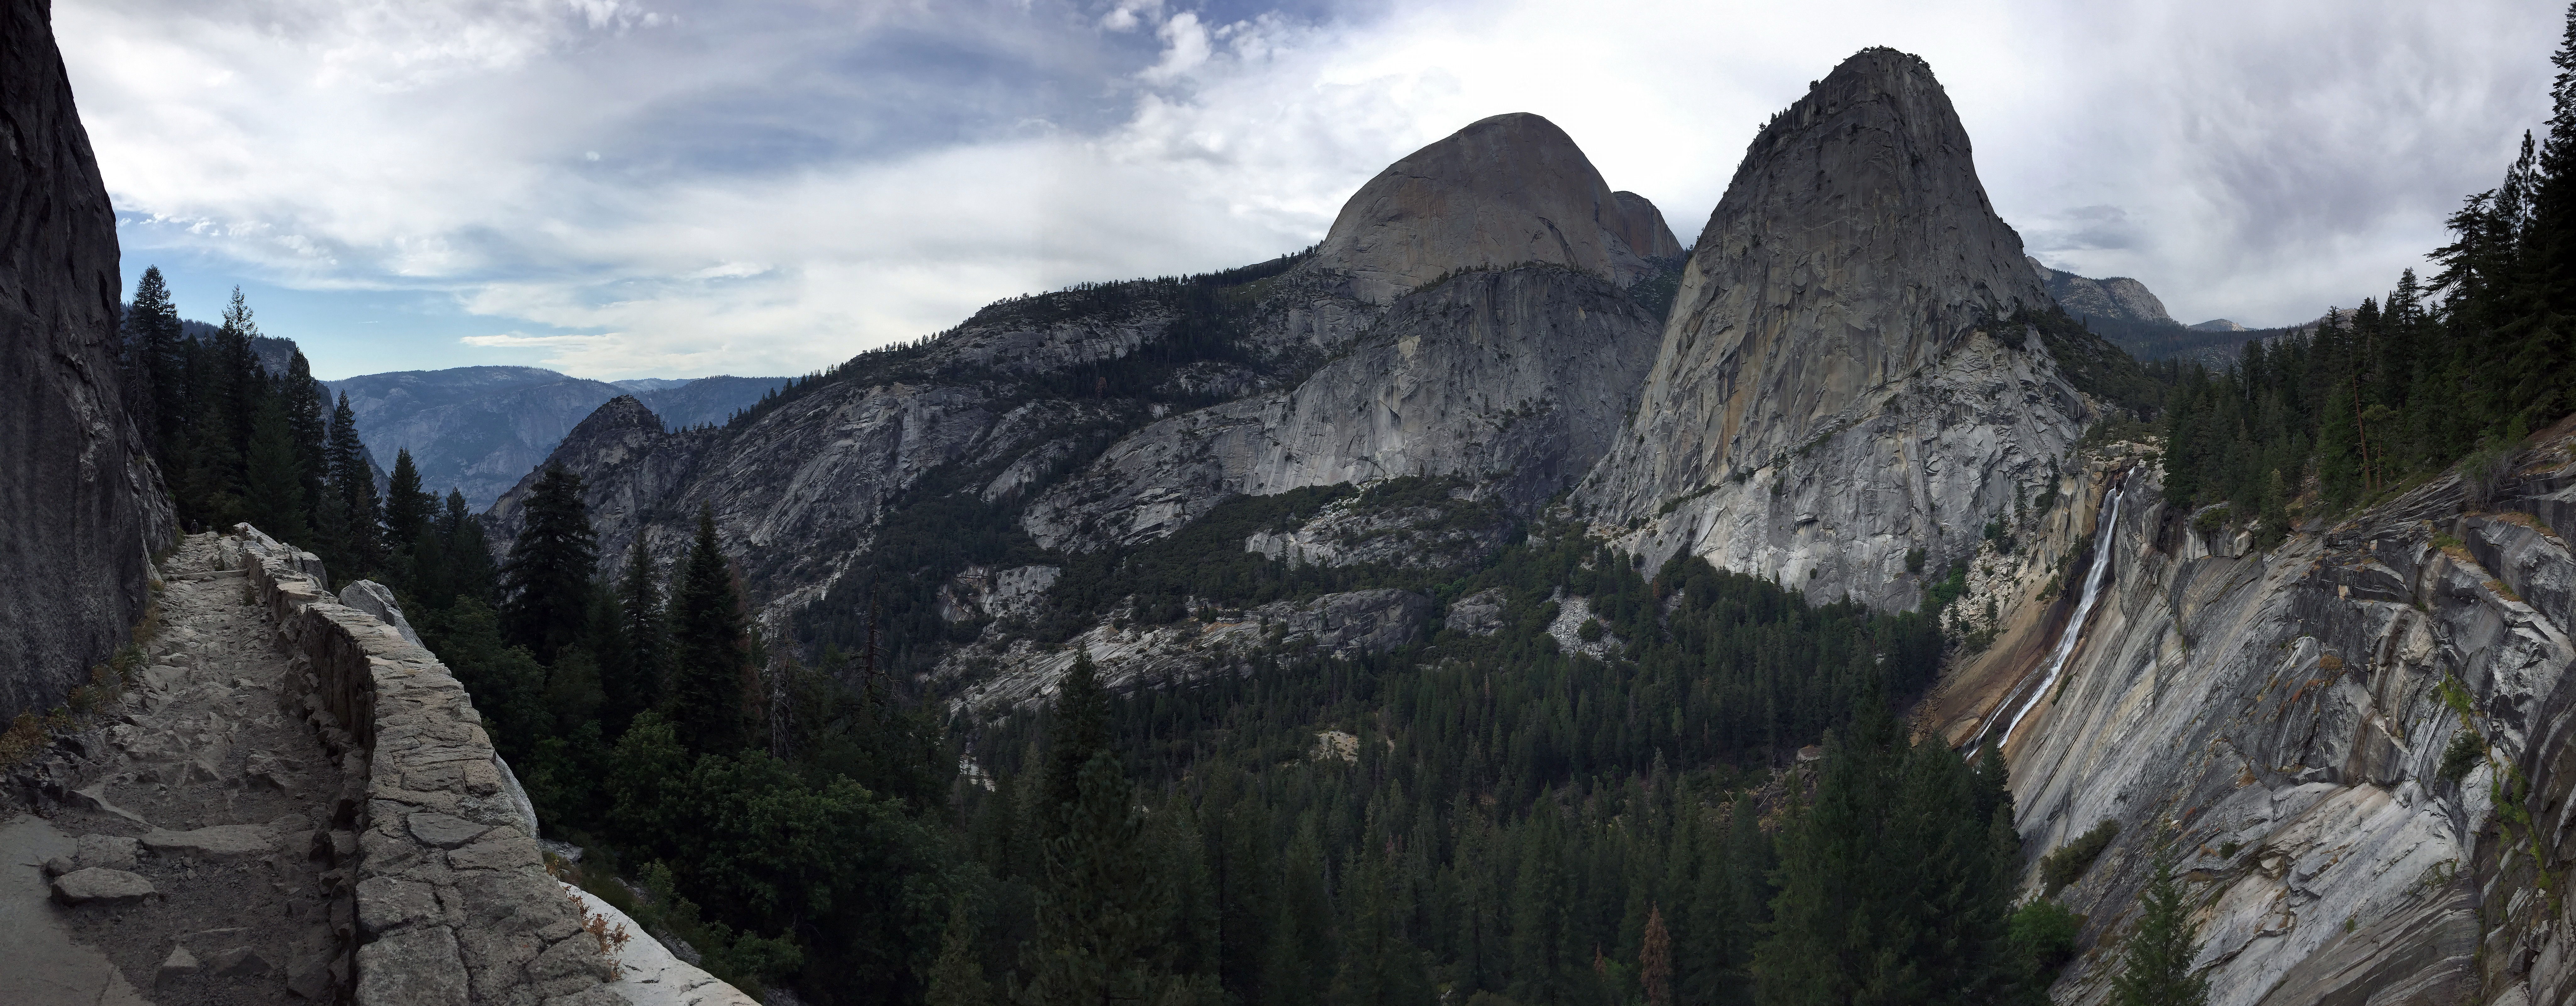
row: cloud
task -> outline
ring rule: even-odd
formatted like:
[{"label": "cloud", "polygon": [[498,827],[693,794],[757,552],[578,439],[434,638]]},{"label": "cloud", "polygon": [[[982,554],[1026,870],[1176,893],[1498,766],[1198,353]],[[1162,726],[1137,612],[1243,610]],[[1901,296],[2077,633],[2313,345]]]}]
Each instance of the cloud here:
[{"label": "cloud", "polygon": [[[206,263],[288,290],[442,297],[488,325],[435,335],[456,364],[529,358],[585,376],[806,371],[952,325],[992,298],[1084,281],[1224,268],[1311,244],[1357,185],[1399,156],[1484,115],[1532,110],[1565,126],[1614,185],[1653,197],[1685,239],[1697,233],[1759,124],[1857,47],[1890,44],[1929,58],[1965,118],[1992,201],[2052,266],[2142,279],[2180,315],[2287,321],[2383,287],[2440,240],[2439,221],[2464,193],[2492,185],[2521,130],[2543,116],[2554,13],[2505,2],[2246,5],[2208,0],[2120,10],[1992,0],[1930,10],[1911,5],[1421,3],[1368,11],[1025,0],[808,6],[590,0],[416,0],[406,3],[99,1],[56,8],[56,29],[119,215],[132,272],[156,256]],[[324,372],[366,372],[361,341]]]}]

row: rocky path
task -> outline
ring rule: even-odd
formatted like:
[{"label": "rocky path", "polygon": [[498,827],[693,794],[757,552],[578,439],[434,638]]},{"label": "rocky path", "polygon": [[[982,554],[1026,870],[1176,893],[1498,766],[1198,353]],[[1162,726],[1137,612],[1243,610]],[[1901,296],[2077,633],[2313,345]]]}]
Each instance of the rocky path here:
[{"label": "rocky path", "polygon": [[283,653],[239,569],[217,570],[215,537],[200,534],[163,563],[162,628],[150,645],[146,669],[105,734],[108,751],[93,751],[73,808],[0,818],[0,937],[7,940],[8,966],[0,966],[0,1002],[40,1006],[62,1003],[264,1003],[330,998],[348,968],[339,951],[350,921],[334,896],[347,875],[335,865],[355,852],[343,790],[343,775],[303,719],[308,676]]}]

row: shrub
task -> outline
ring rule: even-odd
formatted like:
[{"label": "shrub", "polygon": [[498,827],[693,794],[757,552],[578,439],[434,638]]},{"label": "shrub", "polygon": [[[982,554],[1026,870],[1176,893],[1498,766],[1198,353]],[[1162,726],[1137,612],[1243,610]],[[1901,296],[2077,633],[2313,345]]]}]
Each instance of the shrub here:
[{"label": "shrub", "polygon": [[2440,777],[2457,784],[2485,758],[2486,746],[2482,739],[2474,732],[2463,730],[2454,735],[2444,752],[2439,771]]},{"label": "shrub", "polygon": [[2192,525],[2195,530],[2204,534],[2214,532],[2227,523],[2232,516],[2231,507],[2226,505],[2219,505],[2206,509],[2194,517]]},{"label": "shrub", "polygon": [[1923,547],[1914,547],[1907,552],[1905,560],[1905,569],[1908,574],[1921,574],[1925,569],[1928,559],[1928,549]]},{"label": "shrub", "polygon": [[1596,618],[1588,618],[1577,627],[1576,635],[1586,642],[1598,642],[1604,634],[1602,623]]},{"label": "shrub", "polygon": [[2028,962],[2034,974],[2044,976],[2052,973],[2074,958],[2077,938],[2085,918],[2048,899],[2041,899],[2021,907],[2011,915],[2008,924],[2010,941],[2014,949]]},{"label": "shrub", "polygon": [[2117,833],[2119,827],[2115,821],[2105,819],[2072,842],[2044,856],[2040,865],[2049,897],[2079,879],[2108,846]]}]

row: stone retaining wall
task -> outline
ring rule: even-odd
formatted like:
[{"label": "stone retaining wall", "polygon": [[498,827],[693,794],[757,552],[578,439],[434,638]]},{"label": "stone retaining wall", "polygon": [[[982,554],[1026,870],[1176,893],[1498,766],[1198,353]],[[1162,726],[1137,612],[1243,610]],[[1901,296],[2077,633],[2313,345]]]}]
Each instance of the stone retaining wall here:
[{"label": "stone retaining wall", "polygon": [[541,853],[506,790],[493,749],[465,690],[438,659],[371,614],[339,603],[315,576],[318,561],[241,524],[224,539],[224,559],[239,553],[255,602],[263,605],[286,645],[307,671],[309,719],[365,790],[348,823],[358,834],[351,873],[356,917],[355,1002],[360,1006],[403,1004],[512,1004],[516,1006],[606,1006],[624,999],[601,984],[612,976],[598,938],[584,932],[578,907],[543,869]]}]

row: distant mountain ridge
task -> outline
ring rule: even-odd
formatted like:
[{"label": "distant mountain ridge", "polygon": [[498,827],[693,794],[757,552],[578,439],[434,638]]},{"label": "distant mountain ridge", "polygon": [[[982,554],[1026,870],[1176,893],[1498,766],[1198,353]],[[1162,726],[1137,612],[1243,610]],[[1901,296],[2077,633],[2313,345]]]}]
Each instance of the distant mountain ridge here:
[{"label": "distant mountain ridge", "polygon": [[324,383],[334,396],[347,393],[363,440],[380,465],[390,469],[397,451],[409,450],[428,490],[439,493],[455,488],[475,507],[486,507],[532,467],[542,462],[583,418],[611,399],[632,393],[669,427],[692,427],[720,423],[784,382],[784,378],[717,376],[694,379],[643,379],[613,383],[577,378],[539,367],[480,366],[364,375]]}]

